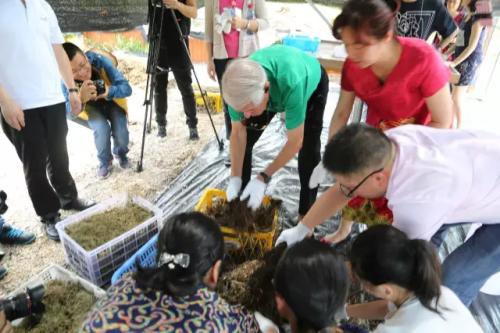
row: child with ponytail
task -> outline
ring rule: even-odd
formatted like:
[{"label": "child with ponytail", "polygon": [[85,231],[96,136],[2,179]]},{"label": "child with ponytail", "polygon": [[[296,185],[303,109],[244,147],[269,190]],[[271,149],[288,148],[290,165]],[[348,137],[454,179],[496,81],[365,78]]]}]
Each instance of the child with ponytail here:
[{"label": "child with ponytail", "polygon": [[410,240],[403,232],[391,226],[385,225],[379,225],[370,228],[358,236],[352,246],[350,257],[352,270],[367,292],[381,299],[373,302],[348,306],[347,310],[348,316],[369,319],[386,319],[376,328],[375,333],[404,332],[421,333],[436,332],[462,332],[473,333],[482,331],[468,310],[451,290],[441,285],[441,273],[439,261],[432,245],[426,241],[417,239]]}]

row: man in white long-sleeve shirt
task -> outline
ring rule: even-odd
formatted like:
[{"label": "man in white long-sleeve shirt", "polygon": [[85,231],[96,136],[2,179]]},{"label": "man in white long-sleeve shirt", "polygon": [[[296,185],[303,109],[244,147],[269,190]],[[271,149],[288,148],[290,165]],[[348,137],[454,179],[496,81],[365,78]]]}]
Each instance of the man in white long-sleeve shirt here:
[{"label": "man in white long-sleeve shirt", "polygon": [[366,125],[356,124],[345,127],[333,137],[326,147],[323,161],[324,167],[335,175],[336,183],[319,198],[298,226],[283,232],[277,242],[285,241],[290,245],[309,234],[315,226],[321,223],[345,205],[350,197],[357,196],[370,199],[384,197],[388,200],[388,206],[393,212],[393,226],[403,231],[411,238],[430,240],[434,234],[447,225],[458,223],[483,223],[474,235],[450,254],[443,262],[443,284],[453,290],[466,306],[470,304],[488,278],[500,270],[500,178],[500,135],[477,131],[436,129],[413,125],[403,126],[383,132]]}]

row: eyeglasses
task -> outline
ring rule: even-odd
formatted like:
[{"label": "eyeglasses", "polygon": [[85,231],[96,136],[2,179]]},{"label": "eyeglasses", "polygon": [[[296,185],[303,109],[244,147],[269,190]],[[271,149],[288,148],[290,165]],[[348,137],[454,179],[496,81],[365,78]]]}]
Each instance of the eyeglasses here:
[{"label": "eyeglasses", "polygon": [[344,196],[348,198],[352,198],[355,191],[361,186],[362,186],[365,181],[373,175],[379,172],[383,171],[384,168],[380,168],[372,172],[362,179],[356,186],[351,189],[350,189],[342,184],[339,184],[340,189]]}]

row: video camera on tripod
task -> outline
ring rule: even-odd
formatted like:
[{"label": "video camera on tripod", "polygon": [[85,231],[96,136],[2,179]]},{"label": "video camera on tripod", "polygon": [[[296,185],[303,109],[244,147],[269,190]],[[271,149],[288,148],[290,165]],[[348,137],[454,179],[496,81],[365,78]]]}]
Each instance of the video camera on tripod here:
[{"label": "video camera on tripod", "polygon": [[45,291],[45,287],[41,284],[31,288],[27,288],[25,291],[7,299],[0,299],[0,311],[4,311],[7,320],[10,321],[34,315],[35,316],[41,316],[45,309],[45,307],[42,301]]},{"label": "video camera on tripod", "polygon": [[[146,132],[150,132],[151,127],[153,91],[155,90],[156,82],[156,76],[169,69],[163,69],[158,66],[158,60],[162,35],[164,33],[173,33],[163,31],[163,20],[165,12],[168,10],[171,15],[177,31],[177,36],[182,43],[184,51],[189,61],[189,67],[192,72],[199,90],[201,92],[203,91],[191,59],[189,49],[186,43],[186,39],[181,29],[176,15],[174,9],[166,8],[161,0],[147,0],[148,4],[148,40],[149,46],[146,70],[147,77],[146,82],[144,105],[145,107],[140,155],[136,170],[138,172],[143,171],[143,161],[145,144]],[[222,152],[224,147],[224,142],[220,139],[211,116],[208,105],[206,94],[202,94],[203,103],[217,142],[219,147],[219,151]]]}]

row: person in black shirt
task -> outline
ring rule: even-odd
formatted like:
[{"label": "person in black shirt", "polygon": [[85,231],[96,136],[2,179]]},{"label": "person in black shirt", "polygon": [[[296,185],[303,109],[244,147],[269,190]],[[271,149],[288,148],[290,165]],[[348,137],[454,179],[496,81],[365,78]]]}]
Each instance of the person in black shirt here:
[{"label": "person in black shirt", "polygon": [[401,0],[397,15],[397,31],[398,35],[406,37],[413,37],[427,40],[431,34],[435,31],[442,37],[442,41],[439,46],[439,50],[444,49],[455,37],[459,31],[442,0]]},{"label": "person in black shirt", "polygon": [[[174,9],[184,40],[188,46],[188,36],[190,32],[191,18],[196,18],[197,14],[197,5],[196,0],[161,0],[167,9],[164,11],[158,66],[166,71],[157,76],[154,96],[155,102],[156,121],[158,125],[158,137],[166,137],[166,127],[168,70],[172,72],[182,96],[184,111],[187,118],[186,122],[189,128],[189,140],[198,140],[197,121],[194,93],[192,86],[191,71],[189,57],[183,46],[173,18],[169,9]],[[157,7],[155,20],[156,24],[160,24],[161,20],[161,10]],[[155,30],[159,31],[158,26]]]}]

